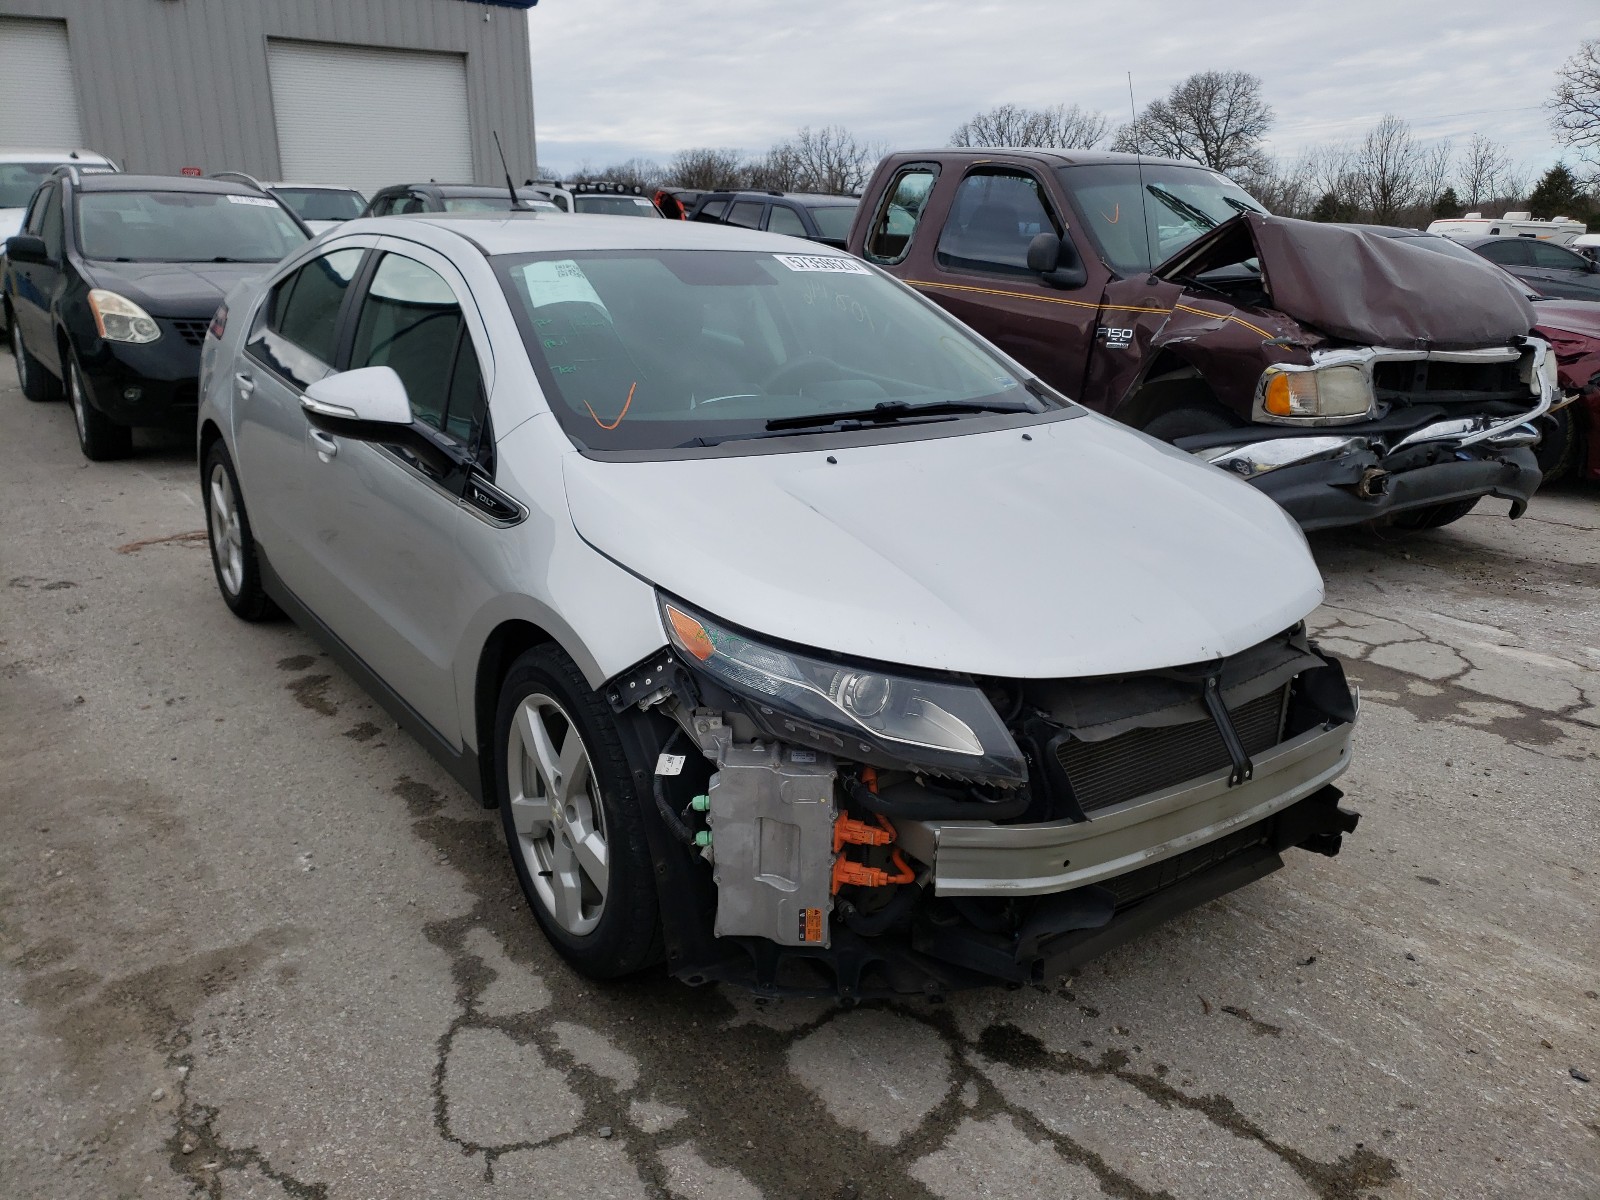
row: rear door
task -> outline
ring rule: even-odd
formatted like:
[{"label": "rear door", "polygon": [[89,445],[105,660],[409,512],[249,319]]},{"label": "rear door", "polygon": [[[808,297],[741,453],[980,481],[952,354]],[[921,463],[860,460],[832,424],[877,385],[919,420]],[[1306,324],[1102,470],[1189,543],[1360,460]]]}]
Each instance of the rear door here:
[{"label": "rear door", "polygon": [[40,263],[11,262],[11,270],[14,281],[13,303],[18,324],[29,353],[60,376],[62,370],[56,345],[53,306],[64,282],[65,258],[65,235],[63,213],[63,190],[60,182],[52,181],[42,185],[27,219],[27,231],[43,238],[48,261]]},{"label": "rear door", "polygon": [[[459,531],[461,522],[475,520],[462,503],[468,472],[445,470],[406,451],[313,431],[307,466],[309,573],[306,599],[333,632],[453,746],[462,741],[452,671],[466,616],[459,595]],[[465,463],[493,450],[485,400],[493,373],[486,330],[464,280],[444,256],[410,242],[383,237],[378,258],[347,312],[345,369],[388,365],[406,385],[415,422],[446,457]]]}]

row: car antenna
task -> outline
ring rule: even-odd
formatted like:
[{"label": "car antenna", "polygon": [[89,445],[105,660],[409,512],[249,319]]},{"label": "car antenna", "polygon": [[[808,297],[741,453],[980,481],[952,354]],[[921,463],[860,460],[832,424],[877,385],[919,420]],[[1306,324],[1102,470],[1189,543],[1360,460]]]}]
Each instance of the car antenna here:
[{"label": "car antenna", "polygon": [[1127,74],[1132,123],[1130,127],[1133,137],[1139,180],[1139,192],[1141,204],[1140,213],[1146,243],[1149,268],[1152,274],[1156,265],[1154,258],[1154,249],[1151,241],[1147,207],[1148,200],[1142,166],[1141,134],[1137,123],[1138,119],[1130,70]]},{"label": "car antenna", "polygon": [[502,165],[505,181],[510,197],[512,211],[521,211],[521,203],[512,179],[497,130],[492,133]]}]

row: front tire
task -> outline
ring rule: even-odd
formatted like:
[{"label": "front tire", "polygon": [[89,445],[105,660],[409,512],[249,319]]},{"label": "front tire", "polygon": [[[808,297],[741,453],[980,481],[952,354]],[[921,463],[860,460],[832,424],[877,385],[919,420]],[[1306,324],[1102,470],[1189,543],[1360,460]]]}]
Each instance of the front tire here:
[{"label": "front tire", "polygon": [[61,397],[61,385],[26,348],[20,327],[13,312],[10,319],[10,339],[19,386],[27,400],[38,403],[51,402]]},{"label": "front tire", "polygon": [[223,600],[234,614],[244,621],[257,622],[277,616],[280,611],[263,589],[253,536],[232,463],[222,442],[212,442],[205,455],[203,500],[206,512],[208,540],[217,584]]},{"label": "front tire", "polygon": [[67,385],[67,398],[72,408],[80,448],[87,459],[98,462],[125,458],[132,451],[132,428],[112,422],[92,404],[75,354],[67,348],[63,353]]},{"label": "front tire", "polygon": [[661,959],[660,923],[652,862],[640,805],[614,716],[568,656],[557,647],[544,644],[525,653],[514,662],[502,686],[495,724],[494,756],[497,799],[506,840],[521,888],[549,942],[581,973],[593,979],[613,979],[634,973]]}]

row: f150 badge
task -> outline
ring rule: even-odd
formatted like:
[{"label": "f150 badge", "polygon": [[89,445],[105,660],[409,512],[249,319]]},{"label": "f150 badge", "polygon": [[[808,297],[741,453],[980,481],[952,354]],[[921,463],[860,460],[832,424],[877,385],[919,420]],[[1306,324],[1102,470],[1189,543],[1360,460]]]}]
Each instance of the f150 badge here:
[{"label": "f150 badge", "polygon": [[1103,339],[1107,348],[1122,349],[1128,348],[1132,343],[1134,335],[1134,328],[1124,328],[1101,325],[1097,327],[1097,337]]}]

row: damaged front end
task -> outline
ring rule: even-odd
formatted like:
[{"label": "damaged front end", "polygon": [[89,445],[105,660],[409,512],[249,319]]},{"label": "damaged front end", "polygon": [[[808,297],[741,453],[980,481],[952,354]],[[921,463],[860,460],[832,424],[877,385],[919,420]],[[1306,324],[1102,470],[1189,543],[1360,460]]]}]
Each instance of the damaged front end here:
[{"label": "damaged front end", "polygon": [[[1520,516],[1541,480],[1536,452],[1539,419],[1560,399],[1557,360],[1548,343],[1533,335],[1534,309],[1507,275],[1355,227],[1325,225],[1248,213],[1223,224],[1156,269],[1156,276],[1187,291],[1151,348],[1202,362],[1208,378],[1237,389],[1237,427],[1177,437],[1173,444],[1247,480],[1275,499],[1306,530],[1349,525],[1491,496],[1510,500],[1512,518]],[[1258,322],[1270,318],[1276,337],[1218,303],[1234,305]]]},{"label": "damaged front end", "polygon": [[1067,970],[1146,928],[1275,870],[1291,846],[1334,855],[1359,818],[1341,808],[1333,781],[1348,765],[1357,704],[1340,667],[1295,628],[1221,661],[1125,676],[1070,680],[984,680],[850,664],[758,640],[673,601],[662,601],[672,647],[607,685],[612,709],[635,722],[640,749],[655,756],[652,811],[669,970],[688,983],[727,980],[769,994],[938,994],[991,981],[1038,982]]}]

